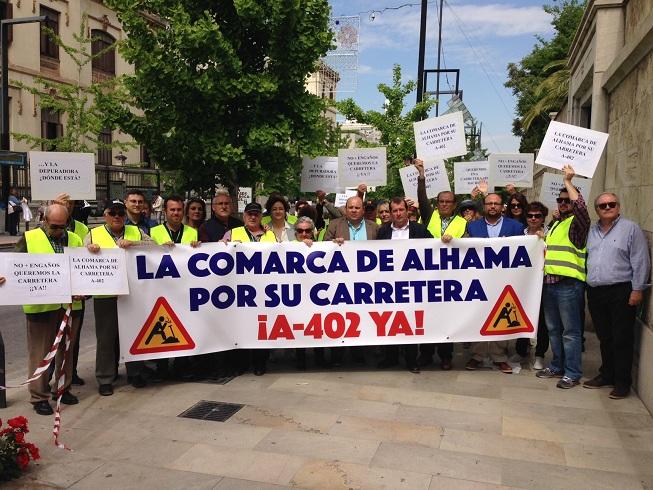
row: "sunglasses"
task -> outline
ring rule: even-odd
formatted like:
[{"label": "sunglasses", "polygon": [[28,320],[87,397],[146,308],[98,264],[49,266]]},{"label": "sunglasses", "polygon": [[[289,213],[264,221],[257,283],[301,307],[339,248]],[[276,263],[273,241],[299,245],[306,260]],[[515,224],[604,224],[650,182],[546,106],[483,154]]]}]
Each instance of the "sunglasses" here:
[{"label": "sunglasses", "polygon": [[311,233],[314,231],[311,229],[302,229],[296,228],[295,231],[297,233]]},{"label": "sunglasses", "polygon": [[540,213],[534,213],[536,214],[527,213],[527,218],[530,219],[540,219],[544,216]]},{"label": "sunglasses", "polygon": [[556,202],[559,204],[570,204],[571,202],[572,201],[568,198],[556,198]]},{"label": "sunglasses", "polygon": [[49,228],[52,230],[65,230],[67,227],[67,225],[62,225],[52,224],[48,223]]},{"label": "sunglasses", "polygon": [[610,201],[612,202],[608,202],[597,204],[597,207],[603,210],[616,208],[615,207],[619,204],[615,201]]},{"label": "sunglasses", "polygon": [[112,217],[123,217],[126,215],[125,211],[109,211],[107,214]]}]

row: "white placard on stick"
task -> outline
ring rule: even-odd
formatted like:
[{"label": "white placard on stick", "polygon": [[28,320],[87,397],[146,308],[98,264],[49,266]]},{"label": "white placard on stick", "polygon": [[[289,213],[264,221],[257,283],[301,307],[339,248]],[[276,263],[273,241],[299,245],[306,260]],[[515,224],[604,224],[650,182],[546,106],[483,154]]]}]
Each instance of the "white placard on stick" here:
[{"label": "white placard on stick", "polygon": [[63,254],[37,254],[15,253],[2,253],[0,257],[0,276],[6,277],[6,283],[0,287],[0,305],[22,305],[71,303],[71,296],[69,266],[68,258]]},{"label": "white placard on stick", "polygon": [[464,127],[464,121],[462,112],[456,112],[454,113],[434,118],[427,119],[413,124],[416,146],[416,151],[419,158],[424,159],[431,157],[436,157],[444,159],[461,155],[465,155],[467,151]]},{"label": "white placard on stick", "polygon": [[[450,184],[444,161],[439,159],[424,161],[425,180],[427,197],[430,198],[436,197],[439,192],[451,190]],[[417,202],[417,194],[418,172],[414,165],[410,165],[399,169],[405,196],[413,199]]]},{"label": "white placard on stick", "polygon": [[533,185],[533,174],[534,154],[530,153],[520,154],[494,153],[489,155],[489,185],[495,187],[503,187],[509,184],[513,184],[517,187],[526,188],[531,188]]},{"label": "white placard on stick", "polygon": [[83,247],[79,248],[67,248],[64,253],[70,258],[71,291],[72,295],[122,295],[129,294],[129,289],[127,276],[125,251],[121,248],[103,249],[96,253],[91,253]]},{"label": "white placard on stick", "polygon": [[536,163],[561,170],[564,165],[572,165],[576,174],[592,178],[608,139],[609,134],[567,124],[552,121],[549,126],[536,159]]},{"label": "white placard on stick", "polygon": [[[558,198],[561,189],[565,188],[564,182],[563,180],[565,175],[556,173],[546,172],[542,174],[542,186],[540,192],[540,201],[548,207],[550,211],[556,210],[557,206],[556,198]],[[573,185],[578,188],[580,193],[587,202],[591,191],[592,179],[588,179],[576,176],[572,180]]]},{"label": "white placard on stick", "polygon": [[29,155],[31,194],[32,200],[50,200],[65,192],[74,200],[96,200],[95,169],[95,155],[91,153],[57,152],[49,152],[31,151]]},{"label": "white placard on stick", "polygon": [[307,158],[303,158],[302,165],[301,183],[300,192],[315,192],[319,190],[323,190],[327,193],[336,192],[338,188],[338,157],[319,156],[313,159]]},{"label": "white placard on stick", "polygon": [[470,162],[454,162],[454,184],[455,194],[459,195],[471,193],[474,188],[483,180],[488,181],[489,164],[488,161],[472,161]]},{"label": "white placard on stick", "polygon": [[243,213],[245,208],[247,204],[251,203],[253,200],[252,187],[239,187],[237,200],[238,204],[238,212]]},{"label": "white placard on stick", "polygon": [[357,188],[350,188],[345,190],[345,192],[336,194],[334,203],[335,207],[340,207],[345,206],[348,198],[356,196],[358,193]]},{"label": "white placard on stick", "polygon": [[357,186],[362,183],[372,186],[382,186],[387,184],[387,172],[386,147],[378,147],[376,148],[339,149],[338,154],[338,167],[339,187],[346,187]]}]

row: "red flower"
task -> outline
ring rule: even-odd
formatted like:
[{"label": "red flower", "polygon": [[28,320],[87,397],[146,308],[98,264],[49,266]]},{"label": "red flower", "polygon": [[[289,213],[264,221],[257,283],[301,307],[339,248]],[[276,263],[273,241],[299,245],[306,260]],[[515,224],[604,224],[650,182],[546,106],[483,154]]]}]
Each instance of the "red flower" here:
[{"label": "red flower", "polygon": [[24,431],[25,432],[27,432],[27,419],[22,416],[18,416],[8,420],[8,424],[9,426],[14,428],[18,428]]},{"label": "red flower", "polygon": [[38,447],[31,443],[25,443],[25,446],[28,450],[32,459],[36,460],[40,459],[40,455]]},{"label": "red flower", "polygon": [[17,431],[14,436],[14,437],[16,441],[17,442],[22,444],[24,441],[25,435],[23,432]]},{"label": "red flower", "polygon": [[28,454],[23,452],[20,452],[16,457],[16,462],[18,465],[21,471],[24,471],[27,467],[29,463],[30,459]]}]

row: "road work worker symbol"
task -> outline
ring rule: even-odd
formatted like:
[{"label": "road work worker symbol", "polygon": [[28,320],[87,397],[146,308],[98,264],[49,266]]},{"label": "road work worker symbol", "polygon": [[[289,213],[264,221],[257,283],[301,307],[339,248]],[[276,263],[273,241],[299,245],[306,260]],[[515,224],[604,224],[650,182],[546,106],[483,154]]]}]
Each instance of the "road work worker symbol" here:
[{"label": "road work worker symbol", "polygon": [[512,287],[508,285],[504,289],[480,331],[480,334],[485,336],[498,335],[503,335],[527,332],[534,332],[534,328],[527,316],[521,304],[517,295]]},{"label": "road work worker symbol", "polygon": [[134,355],[138,354],[164,352],[193,349],[196,345],[173,310],[165,298],[161,297],[157,299],[151,312],[136,338],[130,349],[130,353]]}]

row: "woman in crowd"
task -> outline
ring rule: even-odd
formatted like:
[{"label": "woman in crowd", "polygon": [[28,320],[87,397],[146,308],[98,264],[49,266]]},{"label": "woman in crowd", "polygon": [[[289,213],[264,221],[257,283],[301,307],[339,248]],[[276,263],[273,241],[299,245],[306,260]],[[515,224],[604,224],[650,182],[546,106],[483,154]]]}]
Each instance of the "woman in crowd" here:
[{"label": "woman in crowd", "polygon": [[459,212],[460,216],[464,218],[468,223],[475,220],[479,218],[478,207],[476,203],[473,199],[466,199],[461,202],[459,206]]},{"label": "woman in crowd", "polygon": [[380,201],[377,206],[377,224],[382,225],[391,222],[391,217],[389,203],[386,201]]},{"label": "woman in crowd", "polygon": [[198,229],[205,222],[206,218],[206,203],[202,199],[195,197],[188,199],[186,204],[185,213],[186,223],[193,228]]},{"label": "woman in crowd", "polygon": [[[525,209],[525,214],[527,222],[527,227],[524,231],[524,235],[536,235],[543,239],[547,231],[545,220],[548,214],[548,208],[540,202],[534,201],[527,205]],[[539,315],[539,322],[537,334],[537,342],[535,352],[535,359],[533,368],[537,370],[545,368],[544,357],[549,345],[549,340],[548,329],[545,322],[543,308],[541,305]],[[516,346],[517,353],[523,357],[526,357],[528,353],[529,339],[518,339]]]},{"label": "woman in crowd", "polygon": [[528,204],[526,198],[523,194],[516,192],[510,194],[506,211],[506,216],[510,218],[514,219],[518,221],[526,228],[527,224],[526,215],[526,208]]},{"label": "woman in crowd", "polygon": [[287,219],[287,214],[290,208],[288,201],[282,195],[273,195],[267,200],[265,207],[268,215],[271,219],[269,226],[273,232],[278,243],[291,241],[295,238],[293,229],[293,225],[290,224]]}]

